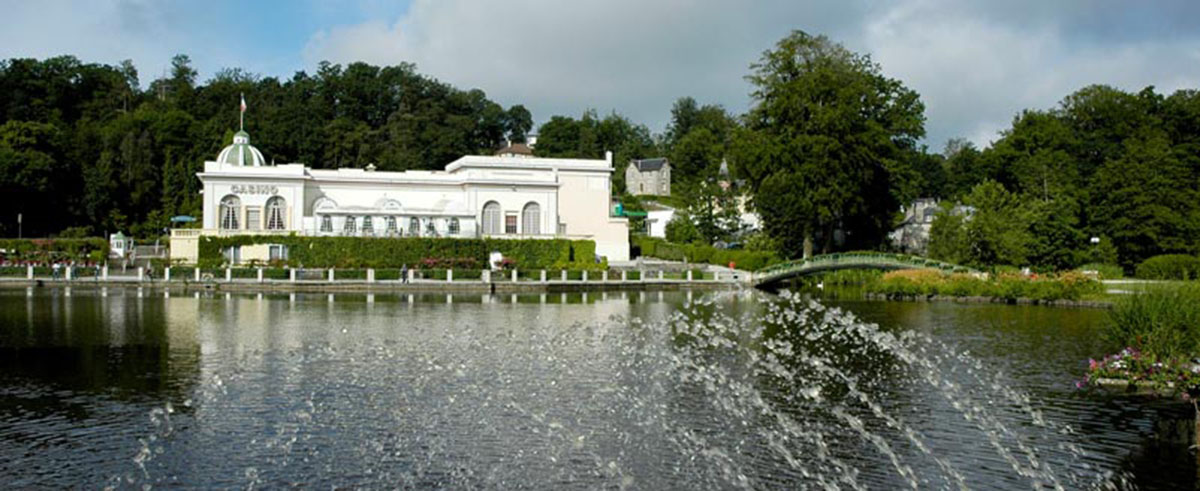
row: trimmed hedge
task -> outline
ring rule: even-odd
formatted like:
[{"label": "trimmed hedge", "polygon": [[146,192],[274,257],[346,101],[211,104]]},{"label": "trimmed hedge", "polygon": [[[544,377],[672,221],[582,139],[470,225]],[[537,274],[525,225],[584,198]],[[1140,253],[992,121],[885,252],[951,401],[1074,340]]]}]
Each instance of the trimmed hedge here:
[{"label": "trimmed hedge", "polygon": [[427,263],[441,265],[443,261],[471,262],[485,268],[491,251],[499,251],[521,269],[599,269],[605,267],[604,263],[594,263],[595,242],[588,240],[543,239],[386,238],[334,237],[307,237],[292,235],[288,236],[260,236],[202,237],[199,242],[199,266],[206,268],[218,267],[225,262],[222,251],[229,247],[259,244],[280,244],[288,246],[289,259],[285,264],[310,268],[363,268],[390,269],[403,267],[418,268]]},{"label": "trimmed hedge", "polygon": [[633,236],[633,245],[640,249],[641,255],[655,257],[661,259],[699,263],[705,263],[726,266],[732,261],[738,269],[749,271],[755,271],[782,261],[775,253],[753,251],[718,249],[709,245],[697,244],[679,244],[668,242],[662,239],[644,236]]},{"label": "trimmed hedge", "polygon": [[52,261],[101,262],[109,255],[109,242],[102,238],[83,238],[81,239],[0,239],[0,249],[6,259],[16,261],[48,262]]},{"label": "trimmed hedge", "polygon": [[1164,280],[1190,280],[1200,278],[1200,259],[1194,256],[1179,254],[1170,254],[1150,257],[1136,267],[1136,276],[1141,279]]},{"label": "trimmed hedge", "polygon": [[1004,274],[988,281],[970,275],[958,273],[948,275],[934,269],[893,271],[885,274],[877,280],[867,283],[865,291],[893,296],[919,296],[942,295],[957,297],[986,297],[1010,300],[1029,299],[1041,301],[1068,300],[1077,300],[1088,294],[1100,293],[1104,290],[1100,282],[1088,278],[1080,273],[1068,272],[1053,276],[1043,276],[1036,279],[1017,275]]}]

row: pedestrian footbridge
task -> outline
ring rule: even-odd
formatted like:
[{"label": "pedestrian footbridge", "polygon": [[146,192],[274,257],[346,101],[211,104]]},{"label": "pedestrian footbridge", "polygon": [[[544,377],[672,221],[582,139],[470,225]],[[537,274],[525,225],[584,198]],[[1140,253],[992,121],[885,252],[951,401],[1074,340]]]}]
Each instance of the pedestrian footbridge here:
[{"label": "pedestrian footbridge", "polygon": [[784,262],[767,267],[754,273],[753,282],[755,287],[769,289],[781,282],[793,278],[831,270],[848,269],[873,269],[888,270],[911,269],[935,269],[947,272],[976,272],[973,270],[959,265],[922,257],[902,254],[865,252],[861,253],[841,253],[818,255],[807,258]]}]

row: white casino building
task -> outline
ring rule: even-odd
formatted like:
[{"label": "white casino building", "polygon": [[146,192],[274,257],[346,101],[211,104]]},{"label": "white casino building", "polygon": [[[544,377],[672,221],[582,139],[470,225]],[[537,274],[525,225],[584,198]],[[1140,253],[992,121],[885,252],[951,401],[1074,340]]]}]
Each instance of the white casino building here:
[{"label": "white casino building", "polygon": [[[611,195],[612,153],[603,160],[541,158],[518,156],[465,156],[447,165],[444,171],[381,172],[373,169],[313,169],[300,164],[269,165],[242,130],[214,161],[205,162],[204,171],[197,174],[203,185],[203,228],[172,230],[171,258],[194,264],[198,255],[198,238],[205,235],[283,235],[376,237],[550,238],[589,239],[595,242],[597,254],[613,261],[629,260],[628,219],[612,216]],[[287,251],[266,245],[242,247],[233,258],[235,262],[275,259]]]}]

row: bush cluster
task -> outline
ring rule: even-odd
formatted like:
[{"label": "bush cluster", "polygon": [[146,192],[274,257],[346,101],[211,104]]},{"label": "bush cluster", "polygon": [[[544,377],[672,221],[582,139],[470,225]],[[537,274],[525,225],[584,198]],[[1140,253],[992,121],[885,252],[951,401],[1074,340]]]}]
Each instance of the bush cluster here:
[{"label": "bush cluster", "polygon": [[107,258],[109,251],[109,242],[102,238],[70,238],[68,239],[0,239],[0,256],[5,260],[17,262],[52,262],[57,261],[100,262]]},{"label": "bush cluster", "polygon": [[1138,265],[1136,269],[1136,276],[1141,279],[1164,280],[1187,280],[1200,278],[1200,258],[1194,256],[1181,254],[1168,254],[1150,257]]},{"label": "bush cluster", "polygon": [[1152,288],[1141,294],[1127,295],[1116,302],[1109,315],[1105,330],[1105,337],[1115,347],[1132,347],[1161,359],[1185,358],[1200,354],[1200,286],[1190,285]]},{"label": "bush cluster", "polygon": [[1076,272],[1067,272],[1055,276],[1029,277],[1013,274],[1002,274],[993,279],[984,279],[964,273],[946,274],[936,270],[923,269],[895,271],[884,274],[878,281],[869,283],[866,287],[868,292],[896,296],[921,296],[942,295],[958,297],[987,297],[1011,300],[1028,299],[1040,301],[1077,300],[1086,294],[1099,292],[1103,289],[1100,283]]},{"label": "bush cluster", "polygon": [[641,255],[654,257],[662,259],[698,263],[705,263],[725,266],[732,262],[738,269],[750,271],[758,270],[781,261],[776,254],[768,252],[721,249],[702,244],[680,244],[668,242],[658,238],[643,236],[634,236],[633,245],[639,250]]},{"label": "bush cluster", "polygon": [[515,267],[527,269],[599,269],[605,267],[605,262],[596,263],[594,259],[595,244],[592,240],[538,239],[387,238],[335,237],[307,237],[293,235],[289,236],[258,236],[202,237],[199,242],[199,266],[203,268],[219,267],[225,263],[223,251],[229,247],[259,244],[281,244],[287,246],[289,258],[285,265],[312,268],[399,268],[406,265],[411,268],[429,268],[446,269],[487,267],[489,255],[493,251],[500,251]]}]

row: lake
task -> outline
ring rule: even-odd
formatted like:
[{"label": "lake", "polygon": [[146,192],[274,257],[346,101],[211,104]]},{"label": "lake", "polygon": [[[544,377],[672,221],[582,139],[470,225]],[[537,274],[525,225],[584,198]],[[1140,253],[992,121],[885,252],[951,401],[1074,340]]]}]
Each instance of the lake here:
[{"label": "lake", "polygon": [[1191,406],[1086,392],[1075,388],[1090,358],[1103,355],[1102,310],[975,304],[816,300],[798,295],[775,296],[750,290],[489,295],[223,293],[79,287],[0,290],[0,479],[9,487],[359,487],[721,489],[871,488],[1190,487],[1196,483],[1196,457],[1173,435],[1191,424]]}]

